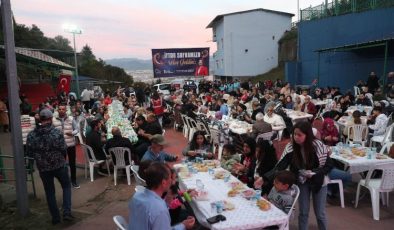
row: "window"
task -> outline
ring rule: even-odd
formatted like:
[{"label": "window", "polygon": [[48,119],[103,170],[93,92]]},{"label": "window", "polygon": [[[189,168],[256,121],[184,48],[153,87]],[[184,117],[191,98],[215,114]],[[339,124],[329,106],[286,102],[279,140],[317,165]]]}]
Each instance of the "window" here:
[{"label": "window", "polygon": [[170,84],[163,84],[159,86],[160,90],[170,90]]},{"label": "window", "polygon": [[219,69],[219,60],[216,60],[216,69]]},{"label": "window", "polygon": [[221,48],[224,49],[224,42],[222,37],[221,40]]}]

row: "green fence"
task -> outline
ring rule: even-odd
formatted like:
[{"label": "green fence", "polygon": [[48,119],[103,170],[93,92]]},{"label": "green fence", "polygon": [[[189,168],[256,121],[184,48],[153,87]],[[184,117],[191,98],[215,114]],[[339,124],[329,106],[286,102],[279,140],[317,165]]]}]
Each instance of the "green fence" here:
[{"label": "green fence", "polygon": [[300,15],[301,21],[310,20],[314,20],[329,17],[352,13],[354,13],[371,10],[379,8],[385,8],[394,7],[394,0],[334,0],[326,4],[322,4],[314,7],[310,7],[302,10]]}]

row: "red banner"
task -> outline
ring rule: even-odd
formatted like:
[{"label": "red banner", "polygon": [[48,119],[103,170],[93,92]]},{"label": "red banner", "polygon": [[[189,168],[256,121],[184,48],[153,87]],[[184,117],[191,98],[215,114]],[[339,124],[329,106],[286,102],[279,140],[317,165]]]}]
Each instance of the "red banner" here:
[{"label": "red banner", "polygon": [[71,80],[71,76],[69,75],[60,75],[59,77],[59,81],[57,87],[57,92],[59,93],[64,91],[65,92],[68,94],[70,91]]}]

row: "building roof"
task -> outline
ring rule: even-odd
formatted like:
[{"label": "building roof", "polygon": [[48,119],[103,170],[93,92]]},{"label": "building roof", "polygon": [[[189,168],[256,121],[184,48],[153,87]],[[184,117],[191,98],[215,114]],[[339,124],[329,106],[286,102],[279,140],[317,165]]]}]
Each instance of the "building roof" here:
[{"label": "building roof", "polygon": [[271,10],[260,8],[256,8],[258,9],[255,9],[243,11],[236,12],[219,15],[218,15],[210,22],[206,28],[211,28],[213,27],[215,23],[224,18],[224,16],[234,15],[239,14],[248,13],[252,12],[259,11],[270,13],[278,14],[290,17],[292,17],[295,15],[290,13],[284,12]]},{"label": "building roof", "polygon": [[319,52],[319,53],[323,52],[327,52],[332,51],[332,52],[343,51],[348,51],[360,49],[369,48],[380,46],[384,46],[386,42],[390,42],[394,41],[394,37],[388,37],[390,38],[385,38],[377,40],[369,41],[365,42],[355,43],[339,46],[333,47],[323,48],[313,51],[315,52]]},{"label": "building roof", "polygon": [[[15,52],[17,56],[29,58],[29,59],[41,62],[44,62],[50,65],[51,65],[67,69],[75,69],[72,66],[59,60],[34,49],[18,47],[15,47]],[[4,50],[5,49],[4,45],[0,45],[0,49]]]}]

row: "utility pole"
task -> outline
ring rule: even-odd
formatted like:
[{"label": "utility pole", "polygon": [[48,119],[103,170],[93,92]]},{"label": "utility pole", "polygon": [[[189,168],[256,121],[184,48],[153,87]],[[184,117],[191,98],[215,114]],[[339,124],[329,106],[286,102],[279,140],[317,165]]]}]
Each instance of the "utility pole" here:
[{"label": "utility pole", "polygon": [[26,173],[23,147],[20,116],[19,99],[19,86],[18,82],[16,61],[15,46],[12,15],[10,0],[1,0],[1,11],[3,24],[3,28],[5,52],[5,62],[8,90],[10,119],[11,125],[11,142],[14,155],[14,163],[16,183],[16,193],[18,213],[23,217],[27,216],[29,212],[26,178]]}]

